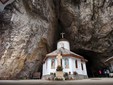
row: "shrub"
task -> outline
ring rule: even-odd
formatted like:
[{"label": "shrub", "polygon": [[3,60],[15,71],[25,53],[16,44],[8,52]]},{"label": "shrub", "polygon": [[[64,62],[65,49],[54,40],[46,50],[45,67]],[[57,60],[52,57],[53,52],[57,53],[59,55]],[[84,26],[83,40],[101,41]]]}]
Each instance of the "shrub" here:
[{"label": "shrub", "polygon": [[64,79],[62,78],[57,78],[57,77],[54,79],[60,81]]},{"label": "shrub", "polygon": [[48,80],[51,80],[49,77]]},{"label": "shrub", "polygon": [[65,72],[64,75],[65,80],[69,80],[69,76],[67,72]]},{"label": "shrub", "polygon": [[73,80],[72,76],[71,78],[70,76],[70,80]]},{"label": "shrub", "polygon": [[74,75],[78,75],[77,74],[76,70],[75,72],[73,72]]},{"label": "shrub", "polygon": [[71,72],[69,72],[69,75],[71,75]]},{"label": "shrub", "polygon": [[65,80],[69,80],[68,76],[67,78],[66,76]]},{"label": "shrub", "polygon": [[57,70],[56,68],[57,71],[62,71],[63,70],[62,66],[57,66]]},{"label": "shrub", "polygon": [[50,73],[50,75],[53,75],[55,73]]},{"label": "shrub", "polygon": [[55,73],[52,75],[56,76],[56,73]]},{"label": "shrub", "polygon": [[64,74],[64,77],[67,77],[68,75],[68,73],[66,71]]}]

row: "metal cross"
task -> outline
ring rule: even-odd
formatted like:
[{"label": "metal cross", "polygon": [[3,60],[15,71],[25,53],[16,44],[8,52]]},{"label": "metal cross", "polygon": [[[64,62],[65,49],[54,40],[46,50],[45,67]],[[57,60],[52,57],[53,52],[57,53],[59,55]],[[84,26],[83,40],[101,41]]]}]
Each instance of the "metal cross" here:
[{"label": "metal cross", "polygon": [[66,34],[62,32],[61,34],[62,38],[64,38],[64,34]]}]

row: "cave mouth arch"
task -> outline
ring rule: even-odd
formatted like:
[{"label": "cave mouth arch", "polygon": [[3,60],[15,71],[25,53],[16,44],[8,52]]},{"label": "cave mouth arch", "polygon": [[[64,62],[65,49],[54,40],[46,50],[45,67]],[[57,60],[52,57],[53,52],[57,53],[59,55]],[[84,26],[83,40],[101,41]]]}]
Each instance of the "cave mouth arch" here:
[{"label": "cave mouth arch", "polygon": [[[101,54],[93,51],[83,49],[77,48],[79,49],[74,48],[76,49],[72,48],[74,49],[71,48],[71,52],[72,51],[82,56],[89,61],[86,63],[87,70],[88,76],[89,77],[98,77],[97,73],[98,75],[97,71],[98,73],[98,70],[102,68],[101,65],[101,60],[100,62],[101,59],[100,58]],[[58,27],[56,28],[58,28],[55,34],[56,35],[55,38],[53,47],[52,51],[56,49],[58,40],[61,38],[61,35],[60,35],[63,31],[65,34],[65,28],[60,20],[58,18],[58,24],[57,25]],[[71,42],[68,35],[66,33],[65,35],[67,37],[64,37],[70,41],[68,42]]]},{"label": "cave mouth arch", "polygon": [[92,77],[99,77],[98,72],[98,70],[105,68],[105,64],[104,66],[103,63],[101,61],[102,55],[99,53],[88,50],[80,49],[75,50],[77,51],[72,51],[82,56],[89,61],[86,63],[87,73],[89,78]]}]

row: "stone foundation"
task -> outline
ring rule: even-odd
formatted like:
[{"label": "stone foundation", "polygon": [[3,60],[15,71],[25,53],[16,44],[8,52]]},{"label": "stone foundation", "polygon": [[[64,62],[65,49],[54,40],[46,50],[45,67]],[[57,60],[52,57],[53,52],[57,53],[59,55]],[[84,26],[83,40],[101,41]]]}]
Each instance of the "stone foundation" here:
[{"label": "stone foundation", "polygon": [[63,78],[63,72],[61,71],[57,71],[56,73],[56,77],[59,78]]},{"label": "stone foundation", "polygon": [[73,79],[78,80],[83,79],[87,79],[89,77],[86,75],[82,75],[79,74],[75,75],[69,75],[69,79]]},{"label": "stone foundation", "polygon": [[54,80],[55,76],[53,75],[45,75],[41,77],[43,78],[41,79],[48,80]]},{"label": "stone foundation", "polygon": [[[73,75],[74,74],[68,76],[69,81],[70,80],[76,80],[87,79],[89,77],[86,75],[79,75],[81,74]],[[41,77],[43,78],[41,79],[50,80],[54,80],[55,76],[53,75],[45,75]]]}]

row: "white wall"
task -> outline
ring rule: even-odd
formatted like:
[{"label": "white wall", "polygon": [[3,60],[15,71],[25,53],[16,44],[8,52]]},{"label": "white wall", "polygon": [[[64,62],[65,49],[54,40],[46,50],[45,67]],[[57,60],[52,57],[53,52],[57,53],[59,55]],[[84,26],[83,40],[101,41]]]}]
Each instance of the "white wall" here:
[{"label": "white wall", "polygon": [[110,70],[113,71],[113,61],[110,62],[111,66],[110,64]]},{"label": "white wall", "polygon": [[[71,72],[71,69],[70,58],[66,57],[62,59],[63,72],[67,72],[67,73]],[[69,68],[65,68],[65,60],[63,59],[68,58],[69,60]]]},{"label": "white wall", "polygon": [[[82,71],[81,65],[81,60],[76,58],[69,57],[63,57],[62,61],[63,71],[63,72],[67,72],[67,73],[71,72],[72,75],[74,71],[75,73],[75,71],[79,74],[83,75],[87,75],[86,64],[85,62],[82,62],[83,64],[83,69]],[[51,69],[51,59],[53,58],[48,58],[43,65],[43,75],[50,75],[50,73],[55,73],[57,68],[57,60],[55,57],[55,69]],[[63,59],[68,58],[69,60],[69,68],[67,68],[69,69],[65,68],[65,60]],[[78,64],[78,68],[76,68],[75,61],[77,59]],[[47,64],[47,68],[46,70],[46,66]]]},{"label": "white wall", "polygon": [[[78,66],[78,67],[77,69],[75,65],[75,70],[78,74],[82,74],[81,64],[81,60],[76,58],[75,60],[77,60]],[[75,64],[74,61],[73,63]]]},{"label": "white wall", "polygon": [[[62,70],[65,72],[71,72],[71,74],[74,74],[72,73],[76,71],[78,74],[84,75],[87,75],[86,64],[85,62],[81,62],[81,60],[76,58],[69,57],[69,67],[71,68]],[[78,66],[78,68],[76,68],[75,60],[77,60]],[[83,63],[83,69],[82,71],[81,63]]]},{"label": "white wall", "polygon": [[50,67],[49,70],[50,73],[55,73],[57,68],[57,59],[55,57],[55,69],[52,69],[51,66],[51,62],[52,58],[50,58],[49,61],[50,65],[49,63]]},{"label": "white wall", "polygon": [[80,74],[85,75],[87,75],[86,63],[82,61],[81,63],[80,61],[80,66],[82,62],[83,66],[83,71],[82,68],[81,66],[80,73]]},{"label": "white wall", "polygon": [[46,69],[46,65],[47,64],[43,63],[43,75],[46,75],[46,71],[45,73]]},{"label": "white wall", "polygon": [[[51,59],[53,58],[48,58],[45,62],[44,64],[43,62],[43,75],[50,75],[50,73],[55,73],[56,72],[57,64],[57,60],[55,58],[55,69],[51,69]],[[46,68],[46,66],[47,66],[47,67]]]},{"label": "white wall", "polygon": [[87,75],[86,63],[87,62],[83,62],[83,69],[84,67],[83,74],[86,75]]},{"label": "white wall", "polygon": [[62,48],[60,47],[64,47],[66,49],[70,50],[70,45],[68,41],[59,41],[57,44],[57,49]]}]

